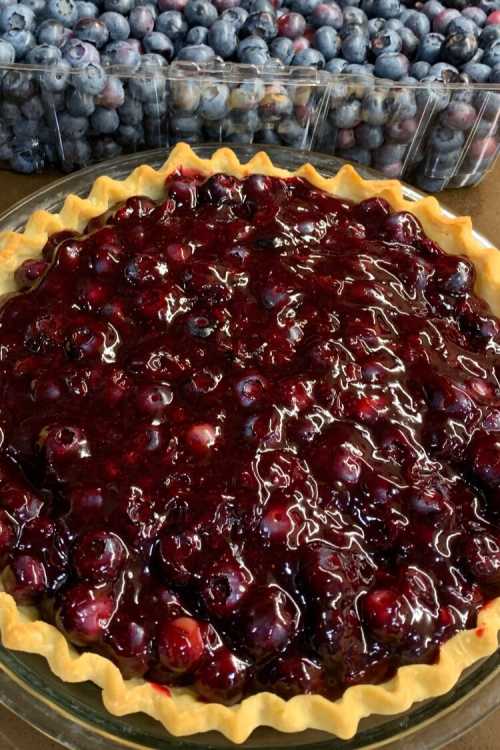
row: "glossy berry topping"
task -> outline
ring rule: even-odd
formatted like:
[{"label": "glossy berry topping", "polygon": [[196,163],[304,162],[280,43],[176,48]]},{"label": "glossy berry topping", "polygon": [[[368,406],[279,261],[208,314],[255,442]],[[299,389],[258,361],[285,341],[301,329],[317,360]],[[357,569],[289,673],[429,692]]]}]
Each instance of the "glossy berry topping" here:
[{"label": "glossy berry topping", "polygon": [[[156,685],[191,686],[202,700],[231,704],[263,688],[287,698],[306,692],[337,698],[349,685],[385,680],[402,664],[435,661],[439,645],[461,628],[474,627],[482,604],[500,594],[500,394],[497,386],[500,324],[474,292],[475,271],[467,259],[443,254],[410,212],[395,213],[381,197],[356,204],[329,195],[301,180],[253,176],[246,179],[178,173],[167,178],[165,194],[158,202],[138,195],[91,222],[84,234],[60,233],[48,239],[41,260],[25,261],[16,276],[20,290],[0,308],[0,431],[0,558],[6,590],[22,603],[32,602],[77,645],[111,657],[126,677],[143,677]],[[301,21],[289,13],[280,24],[295,42]]]}]

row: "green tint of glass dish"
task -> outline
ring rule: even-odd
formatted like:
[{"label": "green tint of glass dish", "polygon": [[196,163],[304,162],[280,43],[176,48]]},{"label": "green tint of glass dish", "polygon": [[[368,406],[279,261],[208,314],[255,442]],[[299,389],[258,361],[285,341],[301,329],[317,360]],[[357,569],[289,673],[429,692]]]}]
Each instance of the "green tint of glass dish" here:
[{"label": "green tint of glass dish", "polygon": [[[61,681],[51,673],[45,660],[40,657],[0,648],[0,701],[33,726],[71,750],[117,750],[122,747],[137,750],[163,750],[174,747],[184,750],[216,750],[235,746],[218,733],[210,733],[178,739],[168,734],[161,724],[142,714],[114,717],[103,708],[99,689],[91,683],[69,684]],[[371,747],[393,750],[436,750],[462,734],[500,705],[500,656],[498,652],[465,673],[455,688],[440,698],[417,704],[406,713],[390,717],[370,717],[362,721],[357,736],[348,742],[314,730],[288,735],[263,726],[256,731],[242,747],[266,750],[280,750],[285,747],[312,750],[366,750]],[[69,192],[86,197],[94,180],[102,173],[120,180],[139,164],[146,163],[158,168],[167,156],[162,149],[112,161],[77,173],[63,179],[25,199],[0,217],[0,230],[21,230],[35,209],[58,211]],[[326,177],[335,174],[343,162],[334,157],[274,147],[265,149],[275,165],[292,171],[307,161]],[[253,146],[238,146],[233,149],[241,161],[246,161],[260,149]],[[209,157],[216,146],[201,146],[194,149],[200,156]],[[404,186],[405,195],[410,201],[423,197],[414,189]],[[375,173],[360,167],[359,172],[366,177],[380,177]],[[476,238],[487,247],[492,244],[476,232]]]}]

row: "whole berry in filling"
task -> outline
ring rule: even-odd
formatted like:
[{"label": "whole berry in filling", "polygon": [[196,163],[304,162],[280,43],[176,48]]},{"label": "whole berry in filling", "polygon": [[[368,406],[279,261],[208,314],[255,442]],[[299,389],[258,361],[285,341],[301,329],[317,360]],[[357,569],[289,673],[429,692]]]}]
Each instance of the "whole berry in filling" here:
[{"label": "whole berry in filling", "polygon": [[[382,682],[402,664],[434,662],[442,643],[460,629],[475,626],[481,605],[500,594],[500,395],[497,381],[500,323],[474,293],[475,271],[468,259],[443,253],[410,212],[395,213],[382,197],[355,203],[329,195],[299,178],[204,176],[180,171],[169,176],[159,201],[137,195],[92,221],[82,233],[62,232],[49,238],[39,259],[25,260],[15,275],[20,291],[3,302],[0,312],[1,377],[0,558],[5,589],[21,603],[32,603],[76,645],[112,658],[126,677],[142,677],[156,683],[191,687],[201,699],[231,704],[264,688],[285,697],[316,692],[335,699],[351,684]],[[388,164],[399,155],[384,152],[380,142],[383,120],[374,98],[372,125],[354,124],[345,148],[376,146]],[[190,5],[199,22],[212,10],[202,2]],[[301,19],[283,20],[292,36]],[[442,143],[453,140],[443,125]],[[390,2],[380,11],[392,15]]]}]

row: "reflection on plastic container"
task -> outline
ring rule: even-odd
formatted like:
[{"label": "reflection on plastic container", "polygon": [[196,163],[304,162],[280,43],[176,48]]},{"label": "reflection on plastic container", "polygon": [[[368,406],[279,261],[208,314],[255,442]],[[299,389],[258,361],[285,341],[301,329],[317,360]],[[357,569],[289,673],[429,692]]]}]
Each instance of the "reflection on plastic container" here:
[{"label": "reflection on plastic container", "polygon": [[150,62],[146,54],[139,69],[87,67],[83,70],[72,70],[60,64],[43,68],[21,65],[0,67],[0,161],[13,170],[28,173],[56,167],[71,171],[105,159],[157,147],[169,147],[177,142],[286,145],[295,149],[320,151],[377,169],[389,178],[403,178],[430,192],[478,183],[492,166],[499,151],[500,85],[424,84],[404,85],[371,77],[335,76],[308,68],[275,66],[267,67],[212,62],[203,65],[178,61],[167,67]]}]

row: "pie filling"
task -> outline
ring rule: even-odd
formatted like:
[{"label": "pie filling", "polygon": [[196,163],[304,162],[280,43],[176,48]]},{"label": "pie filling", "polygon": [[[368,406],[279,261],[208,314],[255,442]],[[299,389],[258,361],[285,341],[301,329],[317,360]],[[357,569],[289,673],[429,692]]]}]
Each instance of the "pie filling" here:
[{"label": "pie filling", "polygon": [[403,665],[436,661],[440,645],[458,630],[475,627],[478,610],[500,592],[500,323],[473,292],[474,268],[466,259],[444,254],[410,213],[393,213],[382,198],[356,204],[330,196],[300,178],[202,176],[178,171],[168,177],[162,201],[136,196],[90,223],[83,234],[64,232],[50,237],[40,259],[26,261],[15,274],[21,290],[4,301],[0,314],[0,553],[4,587],[20,603],[35,603],[42,618],[56,625],[77,646],[112,658],[125,677],[140,676],[159,685],[190,686],[200,699],[230,704],[263,689],[287,697],[308,692],[336,698],[351,684],[382,682]]}]

